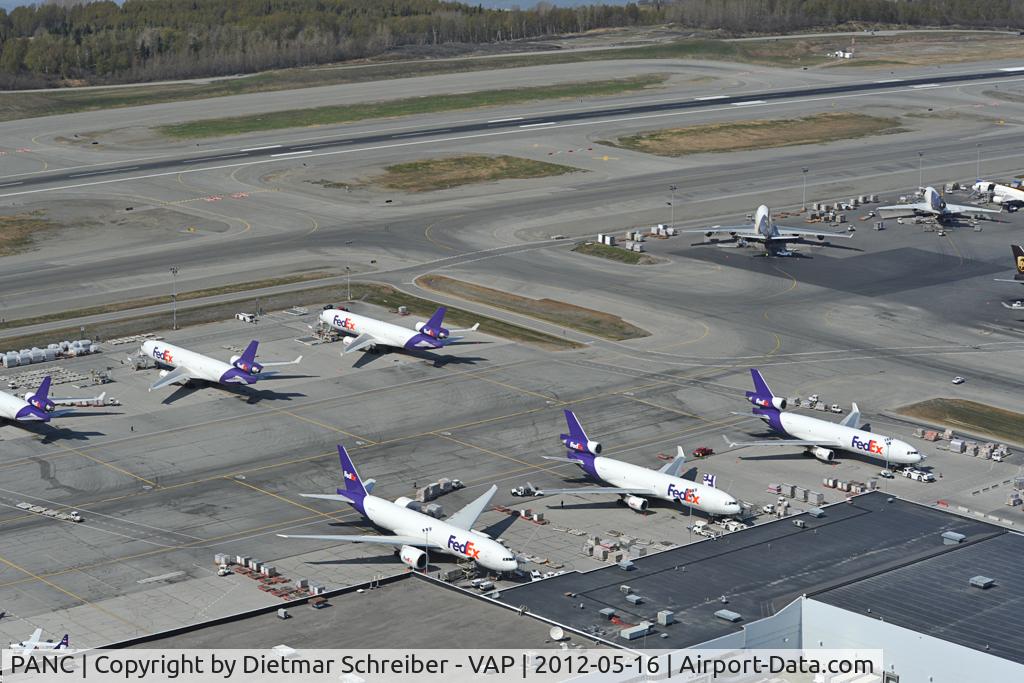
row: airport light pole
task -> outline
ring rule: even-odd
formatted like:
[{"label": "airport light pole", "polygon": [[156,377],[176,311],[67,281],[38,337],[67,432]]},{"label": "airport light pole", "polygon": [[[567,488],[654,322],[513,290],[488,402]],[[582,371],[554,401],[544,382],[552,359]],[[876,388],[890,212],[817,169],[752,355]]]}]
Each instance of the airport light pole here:
[{"label": "airport light pole", "polygon": [[808,167],[803,167],[802,170],[803,183],[802,204],[802,211],[806,211],[807,209],[806,195],[807,179]]},{"label": "airport light pole", "polygon": [[670,212],[670,222],[669,227],[674,228],[674,215],[675,193],[677,189],[678,189],[676,185],[670,185],[669,189],[671,193]]},{"label": "airport light pole", "polygon": [[350,267],[346,265],[345,270],[346,270],[347,290],[347,301],[351,303],[351,290],[350,271]]},{"label": "airport light pole", "polygon": [[172,330],[177,330],[176,323],[176,276],[180,269],[176,266],[170,267],[170,272],[172,276]]},{"label": "airport light pole", "polygon": [[428,535],[432,528],[428,526],[423,528],[425,543],[424,550],[426,558],[426,562],[424,572],[425,574],[429,574],[429,544]]},{"label": "airport light pole", "polygon": [[976,180],[981,180],[980,173],[980,163],[981,143],[976,143]]},{"label": "airport light pole", "polygon": [[919,163],[919,189],[923,187],[923,152],[918,151]]}]

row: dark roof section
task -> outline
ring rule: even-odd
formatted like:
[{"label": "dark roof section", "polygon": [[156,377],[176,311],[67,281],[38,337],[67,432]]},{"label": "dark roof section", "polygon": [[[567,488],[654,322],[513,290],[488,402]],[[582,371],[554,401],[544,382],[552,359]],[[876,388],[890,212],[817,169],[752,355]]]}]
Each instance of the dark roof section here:
[{"label": "dark roof section", "polygon": [[[637,559],[631,572],[612,566],[584,573],[574,572],[502,591],[500,599],[513,606],[524,606],[533,614],[620,645],[627,644],[617,636],[622,626],[611,623],[599,611],[610,606],[624,623],[655,622],[658,610],[672,610],[677,623],[664,627],[655,626],[656,636],[630,643],[632,647],[685,648],[740,630],[744,623],[772,615],[801,595],[824,591],[964,547],[944,545],[940,534],[950,530],[966,535],[965,544],[1007,534],[1000,527],[890,497],[876,491],[826,508],[822,518],[802,515],[772,522],[713,540],[707,540]],[[714,617],[715,612],[724,608],[742,614],[742,621],[734,624]],[[620,588],[623,584],[644,598],[640,605],[630,604]],[[980,563],[974,574],[1003,576],[1003,572]],[[793,519],[804,520],[806,528],[795,527]],[[934,601],[942,599],[929,590]],[[720,602],[724,594],[729,603]]]},{"label": "dark roof section", "polygon": [[288,608],[290,618],[281,621],[274,612],[243,616],[225,625],[207,626],[148,640],[137,647],[154,649],[173,648],[206,648],[269,649],[281,643],[297,649],[458,648],[488,649],[498,646],[542,649],[556,647],[549,639],[549,625],[523,616],[472,594],[409,573],[383,587],[337,595],[328,599],[328,606],[318,609],[303,605]]},{"label": "dark roof section", "polygon": [[[871,615],[890,623],[1020,663],[1024,663],[1024,542],[1024,535],[1007,533],[979,543],[953,547],[954,551],[812,596],[816,600],[864,615],[871,609]],[[982,574],[995,580],[994,587],[984,589],[970,586],[970,578]]]}]

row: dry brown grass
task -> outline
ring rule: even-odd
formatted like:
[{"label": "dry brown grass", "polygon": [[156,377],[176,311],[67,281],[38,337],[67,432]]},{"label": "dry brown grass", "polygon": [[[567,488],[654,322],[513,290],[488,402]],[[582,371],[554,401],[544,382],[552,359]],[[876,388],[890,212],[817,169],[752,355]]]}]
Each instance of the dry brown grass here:
[{"label": "dry brown grass", "polygon": [[[966,62],[1024,58],[1024,39],[1015,35],[998,33],[958,32],[936,32],[932,33],[908,33],[892,36],[857,36],[855,45],[856,57],[851,60],[836,60],[827,66],[859,67],[881,67],[895,65],[909,65],[930,66]],[[849,38],[832,38],[829,45],[832,50],[849,46]]]},{"label": "dry brown grass", "polygon": [[619,138],[613,145],[637,151],[664,156],[682,156],[692,154],[725,152],[772,148],[809,144],[818,144],[838,140],[859,138],[874,135],[903,132],[898,119],[843,112],[820,114],[794,119],[743,121],[668,129]]},{"label": "dry brown grass", "polygon": [[0,217],[0,256],[7,256],[24,251],[30,247],[37,236],[46,231],[62,227],[44,218],[43,211],[34,211],[32,212]]},{"label": "dry brown grass", "polygon": [[573,167],[505,155],[492,156],[482,155],[464,155],[453,157],[427,159],[387,166],[383,175],[372,178],[370,182],[390,189],[408,192],[424,192],[452,188],[465,185],[492,182],[505,179],[526,179],[555,176],[582,171]]},{"label": "dry brown grass", "polygon": [[551,299],[534,299],[439,275],[426,275],[418,278],[417,283],[427,288],[464,299],[503,309],[611,340],[622,340],[649,336],[650,333],[623,320],[617,316]]},{"label": "dry brown grass", "polygon": [[1017,444],[1024,444],[1024,414],[1019,413],[972,401],[960,399],[938,398],[924,401],[899,408],[899,413],[920,419],[930,423],[956,429],[980,436],[987,436]]}]

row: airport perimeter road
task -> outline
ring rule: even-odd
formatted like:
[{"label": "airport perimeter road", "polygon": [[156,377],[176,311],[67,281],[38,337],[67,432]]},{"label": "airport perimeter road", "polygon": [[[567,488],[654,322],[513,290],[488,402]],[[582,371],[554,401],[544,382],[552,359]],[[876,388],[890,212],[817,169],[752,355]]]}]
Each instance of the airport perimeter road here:
[{"label": "airport perimeter road", "polygon": [[289,158],[305,158],[337,153],[352,148],[390,147],[413,144],[422,139],[471,139],[528,132],[551,126],[602,124],[725,105],[746,106],[769,102],[865,93],[891,93],[965,84],[984,81],[1017,81],[1024,78],[1024,67],[1007,67],[999,69],[907,78],[891,78],[843,84],[773,90],[732,95],[716,95],[609,108],[587,109],[539,116],[511,117],[477,121],[449,126],[430,126],[403,132],[340,137],[311,143],[258,145],[234,150],[219,150],[214,154],[185,156],[61,172],[7,176],[0,183],[0,198],[13,197],[56,189],[70,190],[130,180],[140,180],[177,174],[226,169]]}]

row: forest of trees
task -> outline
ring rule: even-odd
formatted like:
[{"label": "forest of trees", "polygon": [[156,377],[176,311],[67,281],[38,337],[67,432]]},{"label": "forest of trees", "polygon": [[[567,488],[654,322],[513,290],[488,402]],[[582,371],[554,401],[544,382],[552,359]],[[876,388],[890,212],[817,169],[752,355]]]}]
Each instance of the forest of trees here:
[{"label": "forest of trees", "polygon": [[558,8],[542,2],[529,9],[504,11],[439,0],[126,0],[121,4],[109,1],[62,0],[0,12],[0,88],[78,82],[107,83],[249,73],[270,68],[308,65],[383,54],[396,47],[491,43],[580,32],[600,28],[673,23],[680,27],[718,29],[731,33],[773,33],[852,24],[988,27],[1024,27],[1024,4],[1016,0],[662,0],[640,4],[604,5]]},{"label": "forest of trees", "polygon": [[43,4],[0,11],[0,88],[73,79],[94,82],[110,82],[177,78],[251,72],[269,68],[305,65],[378,55],[398,46],[455,43],[489,43],[584,31],[601,27],[629,26],[663,21],[663,10],[656,6],[642,8],[635,5],[602,5],[574,8],[555,8],[544,4],[527,11],[499,11],[439,0],[127,0],[121,5],[109,1]]}]

